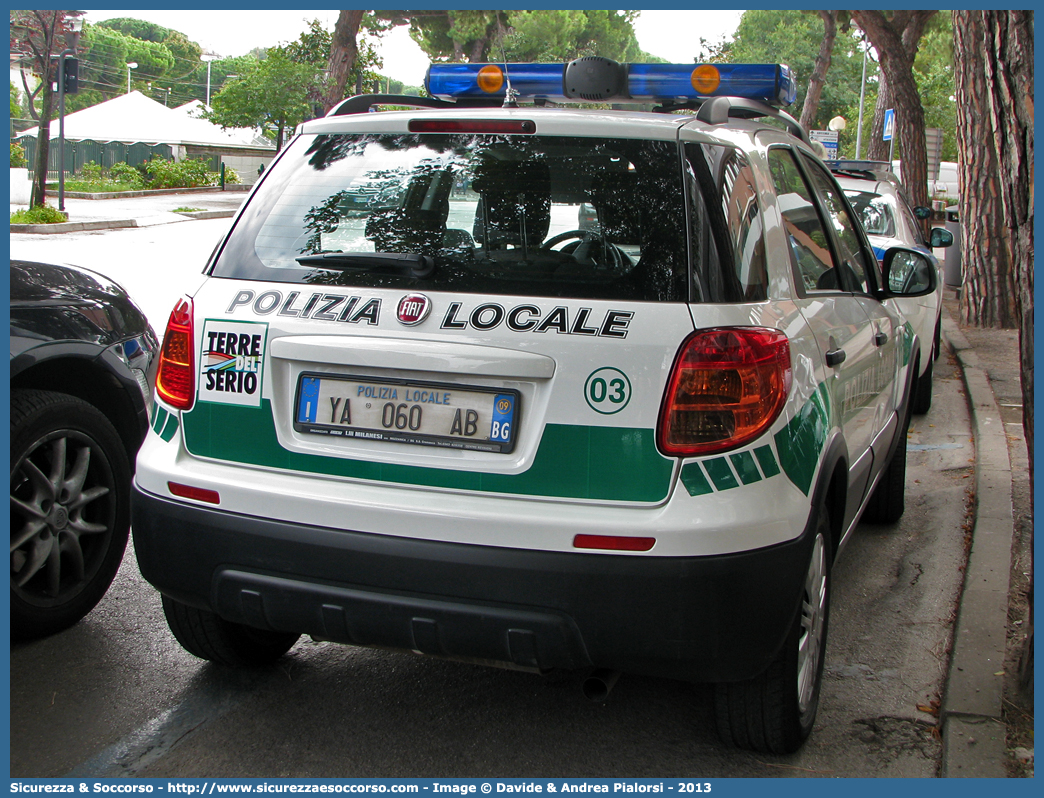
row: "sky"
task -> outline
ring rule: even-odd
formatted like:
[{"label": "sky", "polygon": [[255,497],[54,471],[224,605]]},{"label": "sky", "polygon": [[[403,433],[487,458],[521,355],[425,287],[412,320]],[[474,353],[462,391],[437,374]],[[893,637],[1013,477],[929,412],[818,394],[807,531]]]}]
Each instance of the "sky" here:
[{"label": "sky", "polygon": [[[146,20],[184,33],[206,50],[223,57],[243,55],[256,47],[268,47],[293,41],[306,29],[308,20],[319,19],[328,30],[332,30],[338,14],[336,10],[163,10],[125,10],[85,11],[85,19],[93,24],[115,17],[128,17]],[[713,44],[724,38],[731,39],[743,11],[642,10],[635,27],[636,37],[643,50],[673,62],[692,63],[701,37]],[[383,38],[378,50],[384,59],[383,74],[410,85],[421,85],[428,62],[420,49],[409,37],[405,27],[399,27]]]}]

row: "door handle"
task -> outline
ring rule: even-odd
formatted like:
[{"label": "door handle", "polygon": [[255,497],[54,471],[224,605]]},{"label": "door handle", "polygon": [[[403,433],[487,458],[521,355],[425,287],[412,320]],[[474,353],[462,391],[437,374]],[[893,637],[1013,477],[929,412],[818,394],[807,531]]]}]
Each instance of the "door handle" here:
[{"label": "door handle", "polygon": [[839,348],[828,351],[825,356],[826,364],[831,367],[835,367],[844,362],[847,356],[845,351]]},{"label": "door handle", "polygon": [[885,345],[888,340],[888,335],[882,331],[878,331],[874,336],[874,341],[875,345],[879,347]]}]

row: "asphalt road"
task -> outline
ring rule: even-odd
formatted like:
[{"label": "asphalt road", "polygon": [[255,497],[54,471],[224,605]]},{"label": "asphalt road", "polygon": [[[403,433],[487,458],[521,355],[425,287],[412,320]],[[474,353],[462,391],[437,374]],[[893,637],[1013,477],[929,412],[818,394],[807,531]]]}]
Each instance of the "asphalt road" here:
[{"label": "asphalt road", "polygon": [[[100,776],[165,777],[566,777],[935,777],[942,748],[934,731],[964,558],[965,510],[973,457],[968,410],[954,366],[945,353],[936,364],[933,411],[914,420],[909,439],[906,515],[896,526],[862,526],[836,566],[825,679],[817,727],[803,750],[787,758],[756,755],[723,746],[714,735],[711,693],[705,686],[623,675],[605,703],[592,703],[581,695],[579,675],[545,677],[302,639],[275,668],[231,673],[181,651],[165,627],[158,596],[141,578],[130,550],[110,592],[84,622],[52,638],[14,646],[11,655],[11,777]],[[229,219],[95,233],[11,237],[12,256],[72,261],[103,272],[126,285],[160,333],[177,296],[194,286],[206,258]]]}]

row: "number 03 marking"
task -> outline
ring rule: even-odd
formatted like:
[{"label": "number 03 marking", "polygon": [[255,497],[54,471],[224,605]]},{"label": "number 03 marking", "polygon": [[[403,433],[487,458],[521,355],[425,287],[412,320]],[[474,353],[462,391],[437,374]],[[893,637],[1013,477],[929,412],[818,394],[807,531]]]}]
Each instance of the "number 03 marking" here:
[{"label": "number 03 marking", "polygon": [[596,412],[607,415],[614,414],[624,409],[630,401],[632,389],[628,377],[620,370],[610,367],[603,367],[593,372],[586,380],[584,391],[586,403]]}]

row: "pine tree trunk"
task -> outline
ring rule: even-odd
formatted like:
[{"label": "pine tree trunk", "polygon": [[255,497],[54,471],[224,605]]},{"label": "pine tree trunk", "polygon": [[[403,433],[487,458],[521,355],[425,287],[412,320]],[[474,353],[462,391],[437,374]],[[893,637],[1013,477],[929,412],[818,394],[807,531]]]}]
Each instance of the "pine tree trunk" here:
[{"label": "pine tree trunk", "polygon": [[830,65],[837,29],[837,11],[831,11],[821,10],[819,13],[824,23],[824,35],[808,86],[801,114],[800,123],[806,130],[810,129],[815,119],[820,99]]},{"label": "pine tree trunk", "polygon": [[892,107],[891,93],[888,88],[887,80],[883,73],[879,71],[878,91],[873,120],[870,133],[870,139],[866,154],[867,159],[877,161],[889,161],[890,142],[883,139],[885,111]]},{"label": "pine tree trunk", "polygon": [[341,10],[333,31],[327,73],[327,84],[323,97],[325,110],[329,110],[343,99],[348,79],[358,55],[357,35],[365,10]]},{"label": "pine tree trunk", "polygon": [[901,179],[914,205],[929,205],[924,113],[913,72],[913,64],[925,24],[936,11],[897,11],[889,19],[881,11],[853,11],[852,16],[877,51],[880,59],[881,70],[887,80],[895,111],[894,134],[901,149],[902,159]]},{"label": "pine tree trunk", "polygon": [[[961,307],[965,322],[982,326],[1015,327],[1019,329],[1024,434],[1028,446],[1031,502],[1033,494],[1034,318],[1033,186],[1034,170],[1034,13],[1020,10],[978,11],[958,10],[953,12],[958,144],[962,190],[960,209],[965,270]],[[1031,682],[1033,671],[1033,578],[1031,573],[1027,635],[1018,669],[1025,688]]]},{"label": "pine tree trunk", "polygon": [[962,224],[962,253],[964,272],[961,297],[961,313],[965,322],[977,326],[1011,328],[1018,326],[1016,305],[1018,288],[1014,278],[1013,245],[1005,218],[1004,192],[1009,176],[1001,162],[996,143],[1003,133],[997,130],[997,118],[990,108],[994,103],[992,70],[987,64],[987,47],[992,47],[983,12],[954,11],[955,77],[957,108],[957,136],[961,191],[958,214]]}]

